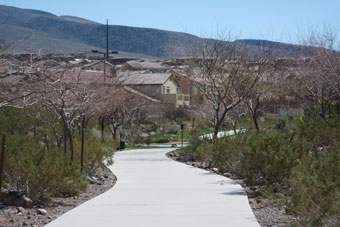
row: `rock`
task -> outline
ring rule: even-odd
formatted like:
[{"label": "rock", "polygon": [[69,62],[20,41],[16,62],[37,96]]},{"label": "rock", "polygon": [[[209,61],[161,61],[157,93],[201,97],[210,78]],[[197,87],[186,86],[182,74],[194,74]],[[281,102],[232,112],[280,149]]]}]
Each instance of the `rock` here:
[{"label": "rock", "polygon": [[109,176],[108,175],[104,175],[104,177],[106,180]]},{"label": "rock", "polygon": [[95,184],[96,182],[94,179],[89,176],[86,177],[87,181],[88,181],[92,184]]},{"label": "rock", "polygon": [[31,199],[25,196],[24,195],[21,199],[21,205],[24,207],[32,207],[33,203]]},{"label": "rock", "polygon": [[23,225],[24,226],[28,226],[28,223],[27,222],[23,222],[22,226]]},{"label": "rock", "polygon": [[20,213],[25,214],[26,212],[26,211],[23,207],[18,207],[17,209],[19,214]]},{"label": "rock", "polygon": [[224,173],[223,176],[230,178],[231,176],[231,174],[229,173]]},{"label": "rock", "polygon": [[38,210],[37,208],[38,214],[45,215],[47,214],[47,211],[45,209],[39,208]]},{"label": "rock", "polygon": [[212,171],[217,172],[218,172],[218,168],[212,168]]}]

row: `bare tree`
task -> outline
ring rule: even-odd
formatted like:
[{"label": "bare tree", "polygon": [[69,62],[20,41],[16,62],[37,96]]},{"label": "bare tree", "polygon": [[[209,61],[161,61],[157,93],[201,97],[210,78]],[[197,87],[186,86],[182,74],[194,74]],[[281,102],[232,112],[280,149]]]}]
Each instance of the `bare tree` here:
[{"label": "bare tree", "polygon": [[40,119],[52,127],[55,132],[56,139],[60,144],[60,136],[56,130],[60,121],[63,128],[64,153],[67,153],[67,141],[69,142],[70,156],[70,162],[73,163],[74,151],[73,139],[75,131],[76,131],[82,115],[88,113],[94,104],[94,102],[98,93],[98,89],[106,89],[102,82],[102,78],[89,78],[88,75],[79,69],[48,69],[37,72],[37,76],[41,79],[34,86],[44,90],[44,93],[38,96],[39,97],[33,96],[29,97],[37,100],[37,108],[54,113],[58,117],[59,121],[51,119],[48,120]]},{"label": "bare tree", "polygon": [[227,42],[224,36],[220,36],[216,40],[202,40],[193,44],[192,53],[193,59],[191,63],[192,69],[192,73],[191,77],[196,87],[198,87],[206,99],[205,108],[200,107],[199,111],[209,110],[205,115],[211,116],[211,122],[214,128],[214,136],[216,137],[227,115],[230,111],[241,103],[251,94],[258,83],[262,74],[266,71],[267,60],[260,50],[256,52],[251,52],[247,45],[241,44],[237,42]]},{"label": "bare tree", "polygon": [[336,37],[332,30],[326,27],[322,32],[314,31],[302,42],[312,50],[313,56],[302,61],[298,67],[297,73],[297,77],[296,77],[300,87],[299,89],[307,96],[310,103],[309,107],[317,110],[322,118],[326,118],[327,114],[327,110],[331,104],[339,103],[340,95],[340,55],[338,49]]}]

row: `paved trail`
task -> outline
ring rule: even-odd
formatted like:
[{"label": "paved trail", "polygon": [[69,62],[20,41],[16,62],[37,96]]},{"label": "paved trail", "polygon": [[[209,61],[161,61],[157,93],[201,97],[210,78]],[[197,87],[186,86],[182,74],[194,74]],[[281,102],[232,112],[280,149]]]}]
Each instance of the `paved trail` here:
[{"label": "paved trail", "polygon": [[248,203],[247,197],[241,186],[230,179],[196,168],[176,162],[166,157],[165,153],[173,149],[165,148],[160,149],[132,150],[116,153],[115,158],[115,164],[109,168],[116,174],[118,181],[112,189],[97,197],[68,212],[46,226],[51,227],[102,227],[106,226],[119,227],[217,227],[243,227],[260,226],[257,221]]}]

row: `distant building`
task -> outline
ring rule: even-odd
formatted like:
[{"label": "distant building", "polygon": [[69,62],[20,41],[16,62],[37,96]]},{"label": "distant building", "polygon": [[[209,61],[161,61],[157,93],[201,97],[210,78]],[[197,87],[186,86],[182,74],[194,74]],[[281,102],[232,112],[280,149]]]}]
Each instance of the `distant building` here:
[{"label": "distant building", "polygon": [[104,61],[95,61],[88,64],[82,66],[82,69],[87,71],[91,71],[104,72],[104,66],[106,69],[106,76],[109,77],[115,77],[117,76],[115,68],[115,66],[110,63],[106,61],[105,60],[105,64]]},{"label": "distant building", "polygon": [[161,61],[142,60],[135,60],[133,61],[129,61],[122,65],[121,70],[124,71],[140,71],[147,70],[151,72],[158,73],[165,73],[168,69],[166,66],[165,67]]},{"label": "distant building", "polygon": [[122,82],[123,85],[130,87],[152,98],[159,100],[163,103],[170,104],[174,105],[175,107],[184,106],[190,106],[190,94],[183,94],[181,88],[179,84],[173,76],[169,73],[131,73],[131,74],[120,77],[119,78]]}]

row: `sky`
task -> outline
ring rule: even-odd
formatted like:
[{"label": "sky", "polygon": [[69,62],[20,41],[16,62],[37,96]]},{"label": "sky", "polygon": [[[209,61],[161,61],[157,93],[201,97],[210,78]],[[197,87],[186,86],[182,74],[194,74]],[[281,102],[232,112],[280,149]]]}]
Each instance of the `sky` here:
[{"label": "sky", "polygon": [[153,0],[99,0],[95,1],[87,0],[0,0],[0,4],[24,8],[34,9],[46,11],[58,15],[69,15],[76,16],[103,23],[108,19],[110,24],[153,28],[161,29],[180,32],[186,32],[203,37],[215,37],[217,33],[225,32],[233,34],[233,37],[241,39],[262,39],[294,43],[299,43],[301,39],[313,30],[320,30],[326,25],[336,33],[340,33],[340,0],[173,0],[169,1]]}]

